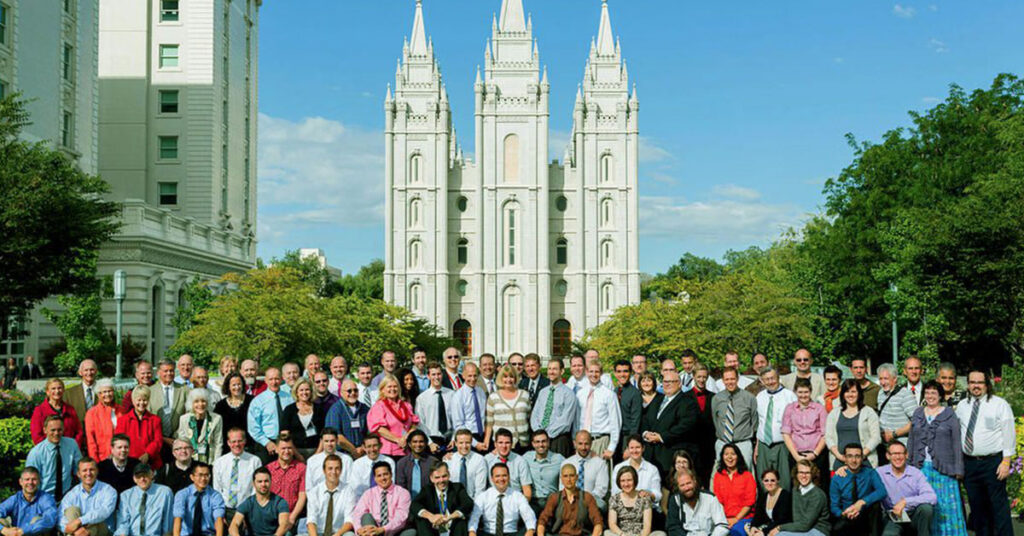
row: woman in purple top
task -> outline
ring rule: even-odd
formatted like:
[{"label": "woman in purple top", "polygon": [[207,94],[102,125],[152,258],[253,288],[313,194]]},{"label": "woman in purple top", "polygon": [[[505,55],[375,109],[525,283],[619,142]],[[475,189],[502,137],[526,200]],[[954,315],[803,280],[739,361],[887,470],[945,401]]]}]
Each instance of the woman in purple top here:
[{"label": "woman in purple top", "polygon": [[953,409],[943,404],[944,388],[934,380],[924,384],[922,398],[924,405],[916,409],[911,419],[911,430],[908,443],[909,463],[922,471],[939,498],[932,521],[931,534],[938,536],[966,536],[966,524],[964,519],[958,479],[964,475],[964,462],[961,441],[961,424]]},{"label": "woman in purple top", "polygon": [[827,414],[823,405],[812,400],[812,387],[809,378],[796,378],[794,389],[798,401],[788,404],[784,411],[781,429],[784,441],[794,461],[805,459],[814,463],[823,477],[822,488],[828,490],[828,455],[826,451],[825,433]]}]

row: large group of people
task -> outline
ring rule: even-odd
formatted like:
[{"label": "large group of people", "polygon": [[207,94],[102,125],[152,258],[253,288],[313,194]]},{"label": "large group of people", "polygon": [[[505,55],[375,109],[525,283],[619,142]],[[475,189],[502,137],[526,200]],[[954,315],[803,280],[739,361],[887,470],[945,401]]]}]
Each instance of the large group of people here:
[{"label": "large group of people", "polygon": [[502,363],[489,353],[471,362],[449,347],[437,362],[417,348],[404,369],[394,351],[383,352],[375,366],[360,364],[352,374],[343,355],[323,363],[318,356],[261,371],[257,361],[223,357],[216,378],[186,355],[172,361],[135,363],[135,386],[118,402],[112,381],[100,378],[96,364],[86,359],[78,370],[81,382],[67,389],[61,379],[46,380],[44,401],[35,409],[30,428],[34,443],[20,477],[20,491],[0,503],[1,536],[246,536],[403,536],[426,535],[467,536],[757,536],[966,535],[968,523],[960,482],[965,486],[972,528],[980,536],[1012,536],[1006,481],[1015,447],[1014,417],[1007,401],[995,395],[987,372],[970,370],[965,393],[957,390],[956,368],[944,362],[927,382],[918,358],[879,367],[877,384],[867,377],[867,361],[854,358],[848,379],[834,363],[815,373],[809,351],[796,351],[790,373],[782,375],[762,353],[752,357],[753,370],[743,375],[735,352],[710,368],[690,352],[655,363],[642,355],[618,360],[606,371],[596,350],[570,357],[566,376],[563,360],[513,354]]}]

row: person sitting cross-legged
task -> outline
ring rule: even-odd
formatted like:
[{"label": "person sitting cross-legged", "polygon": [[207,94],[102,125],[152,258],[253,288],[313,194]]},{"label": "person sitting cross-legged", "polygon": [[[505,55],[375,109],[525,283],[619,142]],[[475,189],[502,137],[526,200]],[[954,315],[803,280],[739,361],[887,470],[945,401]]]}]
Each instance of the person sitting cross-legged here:
[{"label": "person sitting cross-legged", "polygon": [[430,479],[431,485],[425,488],[413,499],[409,514],[415,518],[415,529],[410,529],[412,533],[421,536],[439,536],[446,533],[450,536],[466,536],[468,532],[468,522],[473,509],[473,501],[462,484],[450,481],[450,473],[447,464],[438,462],[430,468]]},{"label": "person sitting cross-legged", "polygon": [[[537,521],[527,499],[521,492],[509,486],[510,479],[509,466],[500,461],[491,467],[490,473],[493,486],[474,498],[475,504],[469,521],[469,536],[496,536],[499,532],[497,527],[502,527],[500,533],[509,536],[534,536]],[[518,523],[522,519],[523,527]]]},{"label": "person sitting cross-legged", "polygon": [[909,533],[911,528],[918,536],[929,536],[935,506],[937,502],[937,495],[921,470],[907,464],[907,447],[897,440],[887,444],[886,456],[890,464],[879,467],[877,471],[888,493],[882,500],[883,511],[887,513],[884,526],[884,536],[898,536]]},{"label": "person sitting cross-legged", "polygon": [[696,474],[690,468],[677,472],[677,491],[670,496],[666,514],[667,519],[665,527],[668,536],[727,536],[730,530],[728,522],[721,504],[712,494],[700,491]]},{"label": "person sitting cross-legged", "polygon": [[363,493],[352,512],[352,524],[357,536],[395,536],[402,531],[408,518],[411,499],[408,491],[394,484],[391,465],[381,461],[374,464],[372,469],[376,485],[370,488]]},{"label": "person sitting cross-legged", "polygon": [[289,521],[289,508],[287,502],[279,496],[271,492],[271,473],[266,467],[259,467],[254,473],[252,479],[255,494],[251,495],[238,506],[231,522],[229,529],[230,536],[242,536],[244,531],[245,536],[284,536],[292,525]]},{"label": "person sitting cross-legged", "polygon": [[121,493],[115,536],[164,536],[173,532],[173,512],[174,494],[168,486],[154,483],[154,471],[147,463],[138,463],[133,470],[133,479],[136,485]]},{"label": "person sitting cross-legged", "polygon": [[344,462],[338,452],[326,455],[319,467],[323,479],[307,492],[307,531],[310,536],[339,536],[352,533],[353,524],[350,516],[356,502],[356,497],[351,487],[346,485],[341,477],[344,473]]},{"label": "person sitting cross-legged", "polygon": [[0,503],[0,527],[0,533],[4,536],[44,536],[49,534],[55,527],[57,523],[57,507],[52,495],[40,489],[41,478],[40,473],[35,467],[27,466],[21,472],[19,483],[21,490]]},{"label": "person sitting cross-legged", "polygon": [[[814,461],[804,458],[796,461],[793,471],[794,477],[792,503],[792,520],[777,526],[768,532],[766,536],[826,536],[830,533],[829,502],[827,495],[818,485],[820,481],[820,474],[818,466]],[[752,531],[750,536],[759,536]]]},{"label": "person sitting cross-legged", "polygon": [[582,536],[589,534],[600,536],[604,533],[604,523],[600,512],[591,494],[577,487],[578,474],[575,465],[564,463],[560,470],[562,490],[549,496],[546,504],[538,519],[537,536],[544,536],[547,532],[550,524],[550,534],[562,536]]},{"label": "person sitting cross-legged", "polygon": [[832,536],[861,536],[870,533],[876,509],[872,508],[886,496],[886,489],[875,470],[864,466],[865,453],[859,444],[852,443],[845,446],[843,453],[846,460],[844,465],[837,470],[830,484],[830,501],[833,518]]},{"label": "person sitting cross-legged", "polygon": [[77,474],[80,483],[71,489],[61,502],[60,509],[61,519],[59,527],[62,533],[69,536],[110,536],[115,520],[115,509],[117,501],[117,493],[113,487],[98,480],[99,471],[97,462],[89,457],[83,457],[77,463]]},{"label": "person sitting cross-legged", "polygon": [[173,536],[224,536],[224,522],[225,506],[222,496],[210,486],[212,467],[204,462],[195,462],[190,469],[190,478],[193,483],[175,494],[173,513],[174,518],[173,527]]}]

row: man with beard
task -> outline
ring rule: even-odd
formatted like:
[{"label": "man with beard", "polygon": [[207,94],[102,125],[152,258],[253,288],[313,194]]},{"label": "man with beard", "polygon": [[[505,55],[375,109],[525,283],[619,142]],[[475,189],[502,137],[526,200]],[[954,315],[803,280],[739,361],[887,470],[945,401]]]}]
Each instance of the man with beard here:
[{"label": "man with beard", "polygon": [[667,536],[729,536],[729,525],[722,506],[713,494],[700,491],[695,474],[691,470],[685,469],[677,474],[677,491],[671,495],[668,502],[666,528]]},{"label": "man with beard", "polygon": [[245,359],[240,366],[239,371],[245,382],[245,389],[247,394],[255,397],[267,389],[266,383],[258,378],[258,366],[257,362],[251,359]]}]

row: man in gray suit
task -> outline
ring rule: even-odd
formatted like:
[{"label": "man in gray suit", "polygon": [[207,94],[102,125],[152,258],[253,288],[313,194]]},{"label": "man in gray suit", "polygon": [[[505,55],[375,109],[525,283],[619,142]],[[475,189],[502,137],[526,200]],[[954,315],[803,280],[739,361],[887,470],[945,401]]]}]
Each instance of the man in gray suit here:
[{"label": "man in gray suit", "polygon": [[149,411],[160,417],[162,426],[162,433],[164,440],[164,446],[162,450],[162,459],[169,460],[173,459],[171,450],[180,418],[187,411],[186,404],[188,387],[175,382],[175,362],[169,359],[162,359],[158,364],[158,381],[150,389],[151,393]]},{"label": "man in gray suit", "polygon": [[[643,400],[640,392],[630,381],[632,367],[630,361],[620,360],[614,364],[614,372],[618,385],[616,392],[618,396],[621,413],[622,438],[626,438],[640,433],[641,421],[641,415],[643,407]],[[616,458],[617,460],[626,442],[621,440],[617,448]]]}]

